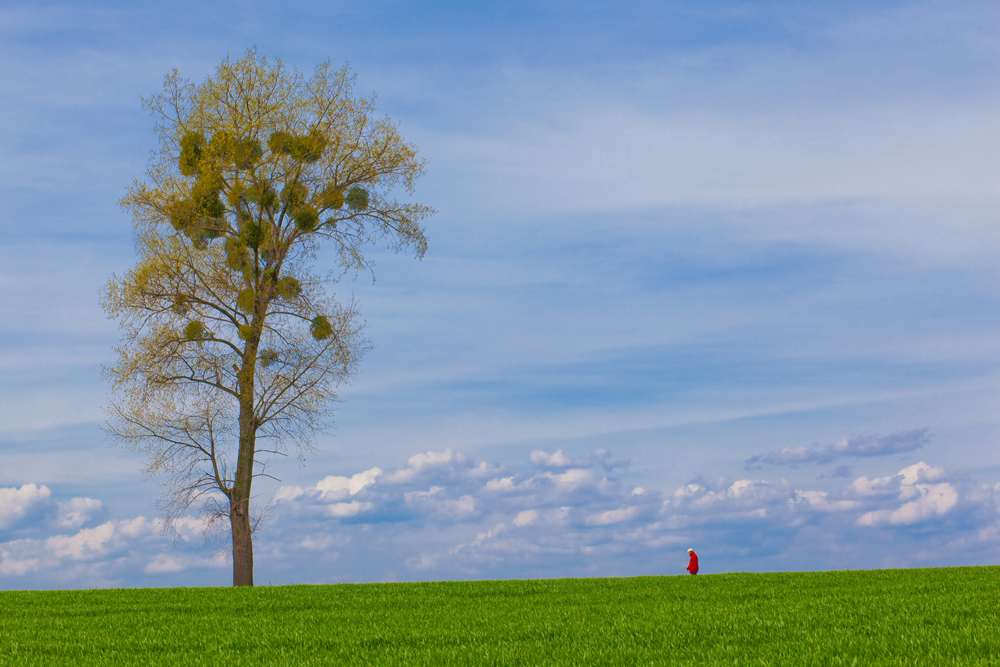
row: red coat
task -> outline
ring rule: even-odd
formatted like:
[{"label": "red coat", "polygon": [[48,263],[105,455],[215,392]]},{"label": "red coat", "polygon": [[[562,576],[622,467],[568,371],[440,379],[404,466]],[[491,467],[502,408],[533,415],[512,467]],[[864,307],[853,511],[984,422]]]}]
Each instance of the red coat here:
[{"label": "red coat", "polygon": [[698,558],[695,552],[691,552],[690,556],[690,560],[688,565],[686,569],[691,574],[697,574],[699,569],[698,562]]}]

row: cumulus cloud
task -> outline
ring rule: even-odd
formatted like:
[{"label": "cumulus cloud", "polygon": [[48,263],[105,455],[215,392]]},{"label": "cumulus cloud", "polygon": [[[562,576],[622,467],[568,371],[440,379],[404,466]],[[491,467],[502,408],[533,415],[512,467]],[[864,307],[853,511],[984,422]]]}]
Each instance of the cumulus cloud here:
[{"label": "cumulus cloud", "polygon": [[882,525],[907,526],[944,516],[958,504],[959,492],[945,480],[945,469],[930,466],[922,461],[900,471],[897,475],[870,480],[866,477],[858,478],[852,485],[853,490],[863,497],[893,497],[903,503],[899,506],[866,512],[857,519],[856,523],[861,526],[878,526]]},{"label": "cumulus cloud", "polygon": [[774,483],[764,480],[741,479],[733,481],[721,480],[714,484],[709,484],[703,480],[694,481],[679,488],[663,502],[664,512],[676,527],[695,525],[708,521],[716,522],[738,521],[770,518],[786,513],[795,505],[796,489],[786,483]]},{"label": "cumulus cloud", "polygon": [[408,459],[406,467],[387,474],[385,480],[388,483],[404,485],[419,479],[433,478],[439,475],[452,476],[456,474],[467,474],[480,477],[491,473],[486,462],[476,464],[463,452],[448,448],[441,451],[429,451],[413,455]]},{"label": "cumulus cloud", "polygon": [[49,500],[52,494],[48,487],[31,484],[25,484],[18,488],[0,488],[0,529],[9,528],[23,518],[32,508],[36,507]]},{"label": "cumulus cloud", "polygon": [[163,554],[159,554],[142,570],[147,573],[158,574],[172,572],[179,572],[185,569],[184,565],[180,559],[174,556]]},{"label": "cumulus cloud", "polygon": [[822,512],[826,512],[845,511],[857,509],[859,505],[858,501],[841,499],[839,500],[830,500],[830,493],[819,491],[804,491],[796,490],[795,503],[804,503],[816,510]]},{"label": "cumulus cloud", "polygon": [[586,457],[571,458],[564,453],[562,449],[550,453],[542,450],[535,450],[530,453],[529,460],[534,466],[545,469],[587,468],[600,467],[607,471],[626,468],[632,463],[627,460],[612,461],[610,453],[604,449],[596,450]]},{"label": "cumulus cloud", "polygon": [[[44,569],[53,570],[75,561],[92,561],[110,556],[122,546],[123,534],[117,530],[121,522],[111,520],[96,527],[83,529],[71,534],[58,534],[43,538],[27,538],[6,542],[0,545],[0,572],[20,575]],[[127,537],[137,537],[134,523],[126,522],[132,534]]]},{"label": "cumulus cloud", "polygon": [[[798,569],[925,564],[914,554],[976,553],[1000,543],[1000,486],[977,485],[923,461],[886,475],[803,484],[758,474],[709,481],[699,476],[677,488],[659,490],[630,483],[628,469],[602,465],[606,454],[533,453],[517,464],[483,462],[458,450],[416,453],[400,469],[374,467],[352,474],[319,476],[316,484],[280,487],[275,494],[272,518],[255,537],[257,568],[277,582],[368,581],[404,578],[541,577],[682,573],[686,547],[697,548],[708,572],[724,569]],[[59,512],[20,524],[17,538],[0,543],[0,576],[6,585],[34,582],[119,585],[124,575],[130,584],[185,583],[202,573],[216,583],[226,582],[226,556],[203,550],[206,518],[179,517],[170,524],[143,517],[94,519],[108,510],[93,498],[54,499],[39,488],[26,485],[17,497],[21,507],[44,501]],[[857,562],[875,552],[893,560]],[[930,538],[923,525],[936,526]]]},{"label": "cumulus cloud", "polygon": [[323,498],[342,499],[346,497],[355,495],[366,487],[371,485],[381,473],[381,469],[376,467],[350,477],[328,476],[319,482],[316,488],[321,494]]},{"label": "cumulus cloud", "polygon": [[[655,562],[664,549],[691,543],[714,542],[719,549],[752,551],[772,548],[777,535],[791,541],[803,527],[833,521],[835,526],[868,526],[862,516],[902,516],[944,507],[943,487],[904,500],[918,505],[900,508],[900,483],[924,493],[920,486],[941,478],[944,473],[923,464],[883,478],[859,478],[837,490],[819,489],[757,477],[709,482],[699,478],[668,493],[638,487],[600,465],[607,453],[571,457],[561,450],[532,452],[523,468],[481,462],[453,449],[412,456],[404,468],[367,476],[350,501],[331,502],[314,486],[295,494],[279,491],[278,513],[293,511],[298,518],[310,517],[310,547],[323,540],[338,557],[350,559],[352,551],[400,545],[397,563],[413,576],[486,576],[506,572],[516,575],[554,573],[568,564],[590,562],[618,563],[629,572],[627,563]],[[326,508],[310,515],[308,507]],[[323,536],[340,535],[337,542]],[[393,527],[377,528],[389,521]]]},{"label": "cumulus cloud", "polygon": [[57,558],[64,558],[72,560],[83,560],[105,555],[107,551],[106,546],[115,535],[115,522],[109,522],[96,527],[82,530],[71,536],[59,535],[48,538],[45,542],[45,552]]},{"label": "cumulus cloud", "polygon": [[100,513],[103,508],[103,503],[97,499],[77,497],[67,502],[58,503],[59,514],[56,522],[60,527],[73,529],[81,527]]},{"label": "cumulus cloud", "polygon": [[536,521],[537,521],[539,514],[537,510],[525,510],[520,512],[514,517],[513,522],[514,525],[520,527],[530,525]]},{"label": "cumulus cloud", "polygon": [[231,561],[227,554],[219,553],[209,557],[201,557],[190,554],[172,554],[162,553],[154,556],[152,560],[143,568],[143,572],[149,574],[172,574],[195,568],[225,568],[231,566]]},{"label": "cumulus cloud", "polygon": [[352,501],[350,502],[342,502],[334,503],[328,506],[327,512],[331,517],[340,518],[351,517],[355,516],[361,512],[369,510],[373,507],[373,503],[367,502]]},{"label": "cumulus cloud", "polygon": [[533,451],[529,458],[530,462],[537,466],[547,468],[563,468],[573,466],[573,461],[563,453],[561,449],[553,453],[537,450]]},{"label": "cumulus cloud", "polygon": [[[360,540],[371,540],[407,542],[428,534],[456,534],[457,540],[426,544],[415,554],[409,553],[399,562],[408,572],[473,574],[488,566],[503,567],[509,558],[522,559],[530,553],[534,559],[584,552],[595,542],[609,542],[612,531],[632,526],[660,512],[660,496],[627,483],[614,473],[628,463],[614,460],[602,449],[583,456],[569,456],[561,450],[531,452],[523,469],[477,460],[461,451],[446,449],[412,455],[403,468],[365,476],[350,503],[334,502],[316,486],[303,488],[281,487],[275,497],[276,513],[289,512],[310,522],[309,532],[318,536],[337,531],[352,537],[341,541],[356,549]],[[374,536],[370,529],[389,522],[388,532]],[[338,528],[323,524],[332,521],[339,523]],[[356,475],[339,480],[360,478]]]},{"label": "cumulus cloud", "polygon": [[629,521],[635,518],[640,509],[638,506],[628,506],[610,510],[592,513],[586,517],[586,524],[605,526]]},{"label": "cumulus cloud", "polygon": [[[925,428],[916,430],[905,431],[883,436],[868,434],[847,438],[843,438],[831,445],[823,446],[815,445],[809,446],[787,447],[761,455],[756,455],[745,461],[745,469],[749,471],[762,469],[765,464],[776,466],[793,466],[810,463],[819,464],[830,463],[845,457],[867,457],[882,456],[913,451],[924,446],[929,439],[929,431]],[[838,471],[842,477],[844,473],[843,466]]]},{"label": "cumulus cloud", "polygon": [[[355,495],[367,486],[371,485],[383,471],[376,467],[349,477],[331,475],[321,480],[310,490],[316,493],[322,500],[341,500],[349,496]],[[275,500],[293,500],[305,494],[307,490],[297,486],[293,487],[281,486],[275,496]]]},{"label": "cumulus cloud", "polygon": [[[990,496],[964,498],[946,470],[921,462],[884,477],[858,477],[835,488],[819,488],[756,476],[710,482],[700,478],[666,493],[629,484],[625,474],[616,474],[598,462],[608,460],[606,453],[572,456],[562,450],[532,452],[521,467],[482,462],[452,449],[412,456],[403,468],[365,477],[351,501],[332,502],[313,486],[294,496],[284,493],[277,512],[295,511],[297,517],[311,516],[309,548],[325,543],[343,567],[357,553],[380,553],[413,577],[558,576],[592,571],[638,573],[657,567],[665,551],[711,543],[714,558],[778,557],[794,548],[801,536],[818,531],[847,544],[865,539],[865,531],[903,528],[950,515],[963,502],[983,508],[984,516],[1000,501]],[[920,439],[914,438],[871,438],[837,445],[837,451],[859,456],[901,447]],[[315,505],[329,509],[310,515],[302,508]]]},{"label": "cumulus cloud", "polygon": [[[54,522],[42,517],[32,525],[23,526],[21,531],[31,536],[0,543],[0,581],[9,585],[17,581],[74,586],[112,585],[121,581],[117,578],[141,572],[150,575],[180,572],[187,569],[217,567],[217,557],[196,557],[182,550],[171,554],[162,554],[164,549],[176,550],[178,544],[200,543],[206,519],[187,516],[175,518],[168,526],[161,520],[139,516],[128,519],[111,519],[90,527],[82,527],[105,509],[102,502],[88,498],[72,498],[53,504],[59,509]],[[176,540],[170,538],[171,531]]]}]

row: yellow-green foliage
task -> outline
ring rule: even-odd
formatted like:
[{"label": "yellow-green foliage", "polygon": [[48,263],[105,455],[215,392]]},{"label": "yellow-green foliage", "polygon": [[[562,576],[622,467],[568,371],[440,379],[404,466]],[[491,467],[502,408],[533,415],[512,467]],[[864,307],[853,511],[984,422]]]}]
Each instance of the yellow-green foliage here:
[{"label": "yellow-green foliage", "polygon": [[206,329],[203,323],[199,321],[190,321],[184,329],[184,338],[189,341],[196,341],[202,339],[205,335]]},{"label": "yellow-green foliage", "polygon": [[308,196],[308,188],[300,182],[296,180],[286,184],[281,193],[281,200],[291,209],[295,209],[303,204]]},{"label": "yellow-green foliage", "polygon": [[319,222],[319,213],[314,207],[306,206],[298,210],[295,216],[295,222],[298,229],[303,232],[310,232],[314,230]]},{"label": "yellow-green foliage", "polygon": [[[325,281],[309,271],[320,247],[329,245],[340,265],[320,267],[319,275],[368,269],[367,246],[375,242],[422,257],[427,243],[419,223],[432,209],[396,198],[409,191],[424,168],[414,146],[405,142],[392,121],[376,116],[373,100],[354,96],[351,72],[322,63],[309,78],[250,49],[241,59],[225,58],[211,77],[197,85],[183,80],[176,71],[166,77],[163,93],[145,100],[157,121],[158,146],[144,182],[136,180],[121,203],[135,219],[137,262],[129,272],[108,282],[103,306],[124,328],[116,364],[106,371],[114,383],[109,432],[129,446],[148,453],[151,472],[177,466],[171,500],[178,508],[208,492],[249,504],[255,452],[230,452],[222,442],[253,450],[258,427],[280,429],[269,435],[280,437],[327,422],[338,384],[349,378],[366,347],[353,305],[342,306],[324,292]],[[233,416],[233,405],[256,418],[240,421]]]},{"label": "yellow-green foliage", "polygon": [[346,200],[343,189],[334,184],[330,184],[321,194],[320,204],[323,209],[332,209],[336,210],[342,208]]},{"label": "yellow-green foliage", "polygon": [[279,297],[286,299],[293,299],[299,297],[302,293],[302,287],[300,281],[293,277],[288,276],[279,280],[276,285],[276,292]]},{"label": "yellow-green foliage", "polygon": [[317,340],[321,341],[331,336],[333,333],[332,325],[327,317],[323,315],[318,315],[312,319],[310,328],[313,337]]},{"label": "yellow-green foliage", "polygon": [[351,188],[346,197],[346,202],[349,208],[353,211],[363,211],[367,209],[369,205],[370,196],[367,189],[357,186]]},{"label": "yellow-green foliage", "polygon": [[288,132],[280,131],[272,133],[268,141],[268,145],[272,153],[276,155],[288,155],[295,159],[310,163],[315,162],[320,159],[327,144],[327,139],[321,132],[314,130],[305,135],[296,136]]},{"label": "yellow-green foliage", "polygon": [[265,225],[257,219],[248,216],[241,221],[241,236],[240,240],[245,246],[254,250],[258,250],[265,237]]},{"label": "yellow-green foliage", "polygon": [[184,134],[179,143],[180,145],[179,169],[182,175],[187,176],[192,176],[198,173],[198,166],[205,141],[204,135],[196,131],[191,131]]},{"label": "yellow-green foliage", "polygon": [[225,241],[226,259],[226,266],[235,271],[242,270],[250,258],[247,246],[241,236],[231,236]]},{"label": "yellow-green foliage", "polygon": [[246,288],[239,293],[237,300],[237,307],[245,313],[249,313],[253,312],[255,307],[257,294],[253,288]]}]

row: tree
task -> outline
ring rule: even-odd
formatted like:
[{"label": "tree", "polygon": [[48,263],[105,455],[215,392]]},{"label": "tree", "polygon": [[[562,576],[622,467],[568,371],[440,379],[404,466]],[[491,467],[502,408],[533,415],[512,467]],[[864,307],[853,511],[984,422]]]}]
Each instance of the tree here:
[{"label": "tree", "polygon": [[[145,472],[167,477],[164,511],[168,519],[186,511],[203,510],[211,522],[228,518],[232,544],[234,586],[253,585],[253,531],[259,518],[251,515],[252,485],[273,455],[308,448],[316,431],[328,426],[337,386],[351,377],[368,346],[354,302],[338,303],[325,288],[348,273],[373,270],[365,248],[378,243],[422,257],[427,243],[419,221],[434,211],[423,205],[396,201],[401,191],[411,195],[414,179],[423,173],[423,162],[389,119],[375,117],[374,100],[353,96],[354,79],[346,66],[336,71],[323,62],[309,80],[250,49],[239,61],[223,60],[214,75],[199,86],[181,79],[176,69],[166,77],[163,93],[142,101],[155,118],[160,147],[152,155],[145,182],[135,180],[120,204],[134,216],[137,263],[125,276],[113,276],[104,290],[104,309],[124,330],[115,365],[105,370],[113,384],[106,429],[111,437],[148,456]],[[309,272],[323,247],[332,248],[339,263],[324,278]]]}]

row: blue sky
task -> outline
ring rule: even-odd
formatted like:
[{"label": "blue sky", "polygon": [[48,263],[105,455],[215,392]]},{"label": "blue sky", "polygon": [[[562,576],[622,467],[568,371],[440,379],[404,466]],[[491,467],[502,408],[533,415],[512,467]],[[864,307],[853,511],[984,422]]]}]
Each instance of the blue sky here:
[{"label": "blue sky", "polygon": [[155,93],[171,68],[198,82],[222,60],[254,46],[307,73],[321,60],[351,64],[359,93],[378,92],[378,104],[428,161],[414,198],[440,211],[426,223],[430,247],[423,262],[377,250],[376,284],[365,276],[336,285],[337,295],[358,298],[374,347],[336,409],[336,427],[304,461],[278,460],[271,469],[281,479],[256,488],[271,517],[255,538],[257,582],[290,583],[472,578],[681,574],[692,546],[707,572],[985,564],[1000,561],[1000,285],[996,259],[1000,246],[1000,8],[988,2],[740,3],[289,3],[12,3],[0,6],[0,287],[0,588],[225,585],[232,576],[218,542],[202,540],[197,518],[183,519],[171,538],[157,518],[158,480],[142,479],[140,458],[105,441],[99,427],[108,389],[100,373],[119,334],[98,306],[102,284],[132,263],[131,222],[116,204],[133,178],[141,177],[155,137],[138,98]]}]

